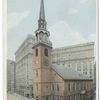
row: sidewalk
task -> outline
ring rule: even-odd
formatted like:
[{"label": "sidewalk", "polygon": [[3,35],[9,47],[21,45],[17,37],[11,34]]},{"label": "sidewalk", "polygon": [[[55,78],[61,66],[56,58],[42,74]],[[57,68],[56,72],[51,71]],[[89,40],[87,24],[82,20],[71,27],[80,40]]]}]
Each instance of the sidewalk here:
[{"label": "sidewalk", "polygon": [[15,94],[7,94],[7,100],[36,100],[34,99],[30,99],[22,96],[14,93]]}]

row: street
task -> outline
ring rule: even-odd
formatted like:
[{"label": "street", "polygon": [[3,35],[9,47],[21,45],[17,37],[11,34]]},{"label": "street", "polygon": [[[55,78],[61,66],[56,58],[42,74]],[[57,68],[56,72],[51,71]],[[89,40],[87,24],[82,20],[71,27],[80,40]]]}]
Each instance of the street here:
[{"label": "street", "polygon": [[8,93],[7,96],[7,100],[36,100],[32,98],[32,99],[27,98],[14,93],[15,94],[12,94]]}]

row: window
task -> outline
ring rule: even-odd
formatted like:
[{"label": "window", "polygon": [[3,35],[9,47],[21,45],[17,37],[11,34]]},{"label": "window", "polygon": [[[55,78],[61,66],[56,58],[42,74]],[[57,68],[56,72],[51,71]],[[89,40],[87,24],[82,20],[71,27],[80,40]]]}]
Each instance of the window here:
[{"label": "window", "polygon": [[83,82],[82,81],[81,86],[82,91],[84,86]]},{"label": "window", "polygon": [[40,40],[42,40],[42,33],[41,35],[42,31],[40,34]]},{"label": "window", "polygon": [[87,82],[87,89],[89,89],[89,84]]},{"label": "window", "polygon": [[48,85],[45,87],[48,88]]},{"label": "window", "polygon": [[27,94],[28,99],[29,98],[29,94]]},{"label": "window", "polygon": [[57,91],[59,91],[59,85],[57,83]]},{"label": "window", "polygon": [[53,100],[55,100],[54,96],[53,95]]},{"label": "window", "polygon": [[36,56],[38,56],[38,49],[36,49]]},{"label": "window", "polygon": [[92,76],[89,77],[92,78]]},{"label": "window", "polygon": [[84,81],[83,85],[83,89],[86,89],[86,83]]},{"label": "window", "polygon": [[32,99],[34,96],[32,92],[32,94]]},{"label": "window", "polygon": [[68,100],[71,100],[71,96],[68,96]]},{"label": "window", "polygon": [[36,84],[37,90],[38,92],[38,84]]},{"label": "window", "polygon": [[63,65],[64,66],[65,66],[64,62]]},{"label": "window", "polygon": [[54,90],[54,84],[52,84],[52,90]]},{"label": "window", "polygon": [[38,70],[36,70],[36,75],[38,78]]},{"label": "window", "polygon": [[36,96],[36,100],[38,100],[38,96]]},{"label": "window", "polygon": [[77,83],[77,90],[79,90],[79,83]]},{"label": "window", "polygon": [[75,83],[73,83],[73,90],[75,90]]},{"label": "window", "polygon": [[81,71],[81,63],[78,63],[77,66],[77,71]]},{"label": "window", "polygon": [[77,95],[74,95],[74,97],[75,99],[73,100],[77,100]]},{"label": "window", "polygon": [[78,95],[79,99],[80,100],[81,98],[80,94]]},{"label": "window", "polygon": [[38,41],[38,34],[36,32],[36,38]]},{"label": "window", "polygon": [[74,100],[75,100],[75,95],[71,95],[71,99]]},{"label": "window", "polygon": [[90,73],[91,74],[92,74],[91,70]]},{"label": "window", "polygon": [[46,100],[48,100],[48,97],[46,97]]},{"label": "window", "polygon": [[68,89],[70,92],[70,82],[68,85]]},{"label": "window", "polygon": [[44,52],[45,56],[48,56],[48,49],[46,47]]}]

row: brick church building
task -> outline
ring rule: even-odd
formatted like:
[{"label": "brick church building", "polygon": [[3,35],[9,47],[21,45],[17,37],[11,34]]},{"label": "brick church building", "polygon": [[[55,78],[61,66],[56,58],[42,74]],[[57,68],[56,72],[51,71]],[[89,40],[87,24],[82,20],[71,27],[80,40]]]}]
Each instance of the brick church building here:
[{"label": "brick church building", "polygon": [[37,100],[89,100],[87,99],[91,98],[92,84],[93,80],[70,68],[64,68],[63,66],[55,65],[57,64],[52,64],[52,58],[51,54],[52,48],[52,43],[49,39],[50,33],[47,29],[47,23],[45,17],[44,4],[43,0],[41,0],[40,14],[38,22],[38,28],[35,32],[35,43],[33,47],[33,90],[34,98]]}]

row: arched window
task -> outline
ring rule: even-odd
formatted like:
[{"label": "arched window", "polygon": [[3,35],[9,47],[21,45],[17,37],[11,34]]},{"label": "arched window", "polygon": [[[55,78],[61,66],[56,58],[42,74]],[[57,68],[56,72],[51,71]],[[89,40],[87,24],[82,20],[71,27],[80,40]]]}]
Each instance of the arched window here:
[{"label": "arched window", "polygon": [[48,56],[48,49],[46,47],[44,51],[45,56]]},{"label": "arched window", "polygon": [[36,38],[38,41],[38,34],[36,34]]},{"label": "arched window", "polygon": [[38,49],[36,49],[36,56],[38,56]]}]

